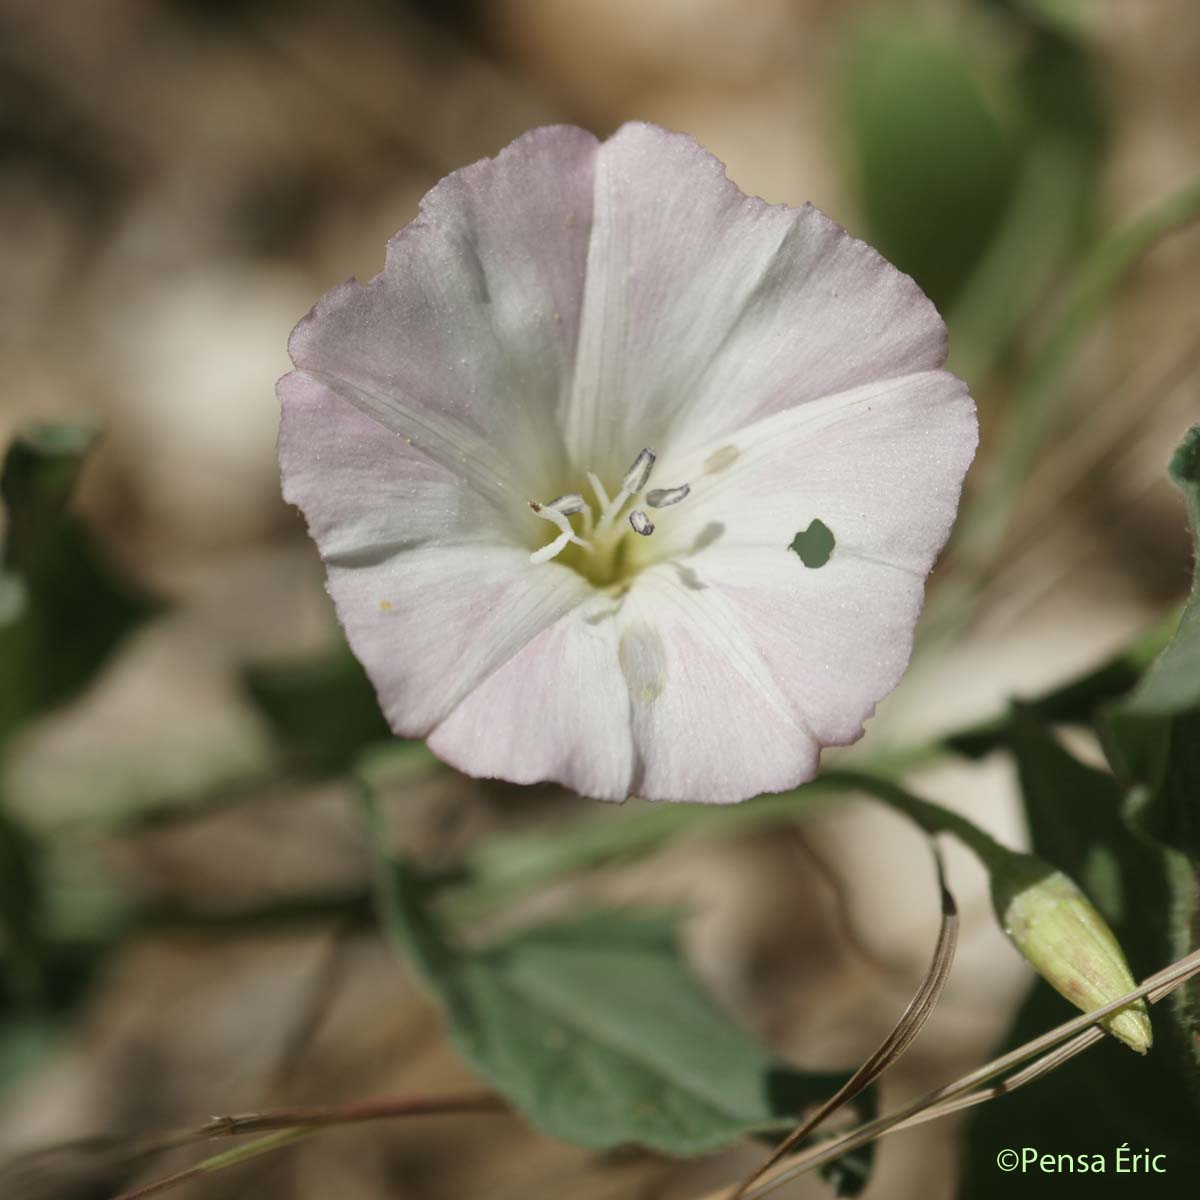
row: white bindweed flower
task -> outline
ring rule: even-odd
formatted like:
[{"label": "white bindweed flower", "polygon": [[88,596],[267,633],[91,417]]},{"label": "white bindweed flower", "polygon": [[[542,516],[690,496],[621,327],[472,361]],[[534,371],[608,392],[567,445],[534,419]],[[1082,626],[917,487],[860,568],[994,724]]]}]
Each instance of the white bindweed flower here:
[{"label": "white bindweed flower", "polygon": [[906,667],[927,573],[947,536],[978,435],[973,405],[962,382],[945,372],[945,327],[916,284],[813,207],[773,206],[740,193],[719,162],[688,137],[630,123],[603,144],[576,127],[536,128],[496,156],[453,173],[427,194],[419,217],[392,239],[382,274],[334,288],[296,328],[289,347],[296,369],[280,382],[284,495],[306,513],[348,641],[372,678],[390,725],[468,773],[523,782],[555,779],[589,796],[726,802],[790,787],[815,775],[821,746],[849,744]]}]

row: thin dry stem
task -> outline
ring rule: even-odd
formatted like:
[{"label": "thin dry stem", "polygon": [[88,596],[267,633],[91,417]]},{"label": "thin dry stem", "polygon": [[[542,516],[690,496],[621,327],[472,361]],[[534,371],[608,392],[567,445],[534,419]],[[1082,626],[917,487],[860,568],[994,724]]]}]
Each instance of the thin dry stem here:
[{"label": "thin dry stem", "polygon": [[760,1177],[837,1111],[848,1103],[876,1080],[903,1055],[932,1013],[949,977],[956,949],[959,923],[956,903],[945,882],[944,866],[936,843],[930,840],[934,857],[941,904],[941,924],[930,966],[920,986],[902,1015],[879,1047],[829,1099],[809,1118],[784,1139],[767,1160],[742,1182],[730,1196],[730,1200],[739,1200]]},{"label": "thin dry stem", "polygon": [[204,1174],[219,1170],[300,1139],[322,1127],[402,1117],[505,1112],[509,1106],[495,1093],[481,1091],[433,1097],[387,1097],[338,1105],[294,1108],[267,1112],[216,1116],[197,1128],[168,1133],[143,1143],[141,1151],[173,1149],[197,1141],[258,1133],[268,1135],[235,1150],[211,1157],[182,1170],[155,1180],[119,1195],[113,1200],[139,1200]]},{"label": "thin dry stem", "polygon": [[[1033,1080],[1098,1040],[1099,1036],[1083,1038],[1100,1020],[1144,997],[1162,998],[1200,970],[1200,949],[1157,973],[1120,998],[1065,1023],[951,1083],[929,1093],[902,1108],[812,1148],[794,1158],[784,1169],[744,1194],[746,1200],[759,1200],[793,1179],[905,1125],[913,1125],[932,1118],[933,1109],[940,1116],[970,1105],[963,1102],[977,1103],[1012,1089],[1012,1082],[977,1093],[978,1086],[1047,1051],[1054,1051],[1019,1074],[1017,1086]],[[721,1193],[715,1193],[709,1200],[716,1200]],[[973,1092],[979,1099],[969,1099]]]}]

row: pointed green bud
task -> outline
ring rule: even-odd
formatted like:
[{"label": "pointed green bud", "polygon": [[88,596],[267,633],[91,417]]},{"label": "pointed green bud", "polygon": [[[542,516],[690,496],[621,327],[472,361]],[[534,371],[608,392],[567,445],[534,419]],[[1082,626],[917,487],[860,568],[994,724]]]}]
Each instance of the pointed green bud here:
[{"label": "pointed green bud", "polygon": [[[1001,925],[1021,953],[1060,994],[1086,1012],[1105,1005],[1137,987],[1115,935],[1081,889],[1066,875],[1031,855],[1006,855],[992,866],[992,900]],[[1141,999],[1100,1022],[1105,1029],[1134,1050],[1144,1055],[1152,1043],[1152,1030],[1146,1005]]]}]

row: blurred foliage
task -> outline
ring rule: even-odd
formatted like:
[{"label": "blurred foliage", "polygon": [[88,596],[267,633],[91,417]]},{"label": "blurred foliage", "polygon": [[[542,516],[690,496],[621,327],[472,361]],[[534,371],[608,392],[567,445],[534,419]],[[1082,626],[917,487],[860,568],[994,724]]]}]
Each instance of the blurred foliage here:
[{"label": "blurred foliage", "polygon": [[1109,771],[1079,762],[1047,728],[1017,707],[1010,728],[1009,747],[1014,757],[1034,845],[1047,857],[1078,880],[1123,939],[1137,977],[1144,977],[1166,964],[1172,956],[1167,920],[1174,901],[1170,887],[1171,865],[1162,851],[1131,834],[1121,812],[1121,789]]},{"label": "blurred foliage", "polygon": [[393,738],[380,710],[375,692],[361,665],[343,642],[323,656],[287,663],[250,663],[243,669],[243,681],[250,695],[270,723],[289,768],[317,773],[336,773],[348,768],[357,754],[371,744]]},{"label": "blurred foliage", "polygon": [[843,78],[847,114],[870,241],[901,269],[913,275],[940,308],[947,306],[964,282],[1002,218],[1011,188],[1014,149],[971,71],[955,49],[910,29],[870,27],[858,35]]},{"label": "blurred foliage", "polygon": [[997,31],[1023,47],[1006,66],[981,47],[931,34],[920,23],[869,23],[855,32],[840,85],[859,199],[872,243],[915,279],[948,317],[955,370],[974,382],[997,366],[1017,332],[1081,244],[1092,221],[1091,203],[1108,131],[1107,109],[1092,56],[1084,44],[1028,7],[999,6]]},{"label": "blurred foliage", "polygon": [[[1173,615],[1131,644],[1098,665],[1034,698],[1020,700],[1019,708],[1022,713],[1048,724],[1089,726],[1098,720],[1104,705],[1130,692],[1145,670],[1166,645],[1178,622],[1178,615]],[[947,736],[945,740],[950,748],[972,759],[979,759],[1008,743],[1013,716],[1011,712]]]},{"label": "blurred foliage", "polygon": [[956,574],[932,597],[919,632],[926,645],[931,637],[947,641],[967,623],[986,578],[999,560],[1019,496],[1061,414],[1070,367],[1082,342],[1105,311],[1118,287],[1152,246],[1200,217],[1200,179],[1195,177],[1138,216],[1099,238],[1090,249],[1071,281],[1030,363],[1010,392],[1009,407],[990,459],[977,471],[975,487],[963,501],[953,534]]},{"label": "blurred foliage", "polygon": [[36,998],[39,985],[39,963],[41,956],[41,893],[40,848],[34,838],[0,807],[0,931],[2,938],[4,972],[0,989],[0,1000],[12,1003],[25,1002]]},{"label": "blurred foliage", "polygon": [[0,565],[0,744],[21,723],[70,698],[86,685],[122,637],[156,609],[154,603],[110,568],[78,519],[68,511],[68,502],[95,433],[81,426],[45,425],[31,430],[8,449],[0,476],[0,492],[7,514],[8,527]]},{"label": "blurred foliage", "polygon": [[1090,10],[1096,8],[1092,0],[979,0],[983,6],[996,9],[1013,18],[1023,18],[1070,36],[1080,36],[1085,33]]},{"label": "blurred foliage", "polygon": [[[1127,697],[1100,710],[1089,704],[1115,773],[1083,764],[1070,754],[1029,708],[1020,707],[993,733],[1015,756],[1035,850],[1077,877],[1113,926],[1140,976],[1197,948],[1195,916],[1200,888],[1200,863],[1195,832],[1200,825],[1197,719],[1200,714],[1200,587],[1195,586],[1176,632]],[[1158,1041],[1145,1065],[1133,1061],[1107,1041],[1039,1082],[1035,1104],[1005,1099],[985,1107],[973,1123],[963,1196],[1007,1195],[1013,1184],[994,1164],[998,1149],[1032,1145],[1056,1153],[1111,1155],[1121,1143],[1167,1155],[1169,1176],[1140,1176],[1136,1187],[1177,1193],[1179,1177],[1200,1169],[1195,1129],[1200,1113],[1195,1057],[1200,1028],[1194,980],[1153,1010]],[[1200,565],[1200,425],[1190,431],[1171,462],[1171,475],[1186,493]],[[1014,1047],[1055,1022],[1063,1004],[1039,983],[1020,1012],[1008,1042]],[[1089,1176],[1088,1195],[1127,1195],[1131,1181],[1115,1175]],[[1044,1196],[1061,1194],[1062,1180],[1033,1171],[1022,1176],[1021,1190]],[[1075,686],[1073,695],[1096,701],[1099,691]],[[1118,678],[1111,665],[1090,680]],[[1052,720],[1056,706],[1042,705],[1040,716]],[[1081,710],[1057,708],[1058,716],[1077,717]]]},{"label": "blurred foliage", "polygon": [[1197,556],[1192,590],[1175,635],[1127,699],[1110,709],[1104,730],[1108,752],[1119,774],[1131,791],[1131,804],[1143,829],[1160,842],[1186,854],[1193,863],[1200,864],[1200,690],[1200,425],[1192,429],[1171,462],[1171,476],[1186,496]]},{"label": "blurred foliage", "polygon": [[[1200,424],[1191,429],[1172,459],[1169,473],[1186,497],[1194,545],[1193,586],[1175,634],[1128,698],[1110,707],[1099,731],[1117,777],[1127,792],[1126,811],[1132,825],[1162,847],[1174,866],[1175,894],[1172,910],[1171,949],[1179,956],[1200,945],[1196,916],[1200,887]],[[1195,1094],[1200,1097],[1200,989],[1194,979],[1172,996],[1170,1006],[1181,1031],[1180,1043],[1193,1068],[1190,1076]]]},{"label": "blurred foliage", "polygon": [[[95,435],[92,429],[74,425],[42,425],[29,430],[8,448],[0,475],[0,491],[7,523],[0,565],[0,768],[8,739],[26,722],[73,697],[89,683],[123,637],[156,610],[156,603],[116,574],[67,505]],[[58,1017],[78,999],[94,969],[97,947],[50,939],[43,844],[6,810],[0,779],[0,1065],[0,1087],[47,1048]]]}]

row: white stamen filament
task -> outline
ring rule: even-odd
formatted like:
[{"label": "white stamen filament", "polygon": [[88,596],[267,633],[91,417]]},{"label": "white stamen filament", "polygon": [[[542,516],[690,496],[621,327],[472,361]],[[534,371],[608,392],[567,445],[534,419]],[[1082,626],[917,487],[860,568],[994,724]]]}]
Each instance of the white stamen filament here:
[{"label": "white stamen filament", "polygon": [[[552,542],[531,554],[530,559],[532,563],[541,563],[553,558],[571,543],[581,546],[587,553],[592,551],[590,543],[576,536],[569,523],[567,514],[586,510],[586,506],[581,496],[577,494],[566,494],[546,506],[530,500],[529,506],[537,515],[554,524],[560,531],[559,536]],[[578,507],[574,507],[575,502],[578,502]]]},{"label": "white stamen filament", "polygon": [[610,502],[607,492],[602,482],[595,473],[589,470],[586,473],[588,481],[594,492],[600,505],[602,511],[608,507]]},{"label": "white stamen filament", "polygon": [[530,554],[531,563],[538,564],[548,561],[556,557],[571,541],[575,540],[571,534],[565,533],[560,535],[551,542]]}]

